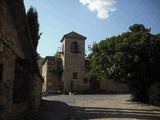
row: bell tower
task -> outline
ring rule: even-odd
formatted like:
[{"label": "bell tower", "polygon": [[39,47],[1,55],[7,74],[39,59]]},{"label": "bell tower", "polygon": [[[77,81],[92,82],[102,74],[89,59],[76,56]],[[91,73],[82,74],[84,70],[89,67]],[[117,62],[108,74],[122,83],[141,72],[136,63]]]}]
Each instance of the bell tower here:
[{"label": "bell tower", "polygon": [[62,40],[61,38],[62,48],[61,56],[63,63],[63,72],[62,76],[63,86],[65,88],[63,88],[65,92],[74,91],[83,91],[81,90],[85,89],[85,84],[83,82],[84,77],[85,73],[85,39],[87,38],[75,32],[71,32],[63,36]]}]

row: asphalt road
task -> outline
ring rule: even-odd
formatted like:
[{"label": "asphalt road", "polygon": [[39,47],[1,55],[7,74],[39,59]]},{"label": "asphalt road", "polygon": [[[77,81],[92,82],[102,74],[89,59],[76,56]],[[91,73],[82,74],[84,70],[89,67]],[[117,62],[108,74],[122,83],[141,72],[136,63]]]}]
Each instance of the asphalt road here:
[{"label": "asphalt road", "polygon": [[149,105],[131,102],[130,99],[130,95],[49,95],[44,97],[43,96],[43,101],[40,112],[40,120],[160,120],[160,107]]}]

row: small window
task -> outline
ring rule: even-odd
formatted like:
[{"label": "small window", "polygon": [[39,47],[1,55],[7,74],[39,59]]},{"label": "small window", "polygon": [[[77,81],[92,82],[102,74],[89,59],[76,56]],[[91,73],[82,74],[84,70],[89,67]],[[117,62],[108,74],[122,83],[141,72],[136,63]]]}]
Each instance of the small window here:
[{"label": "small window", "polygon": [[87,84],[88,82],[88,78],[84,78],[83,81],[83,83]]},{"label": "small window", "polygon": [[0,64],[0,83],[2,81],[3,73],[3,66],[4,65]]},{"label": "small window", "polygon": [[77,79],[78,77],[78,73],[77,72],[73,72],[73,79]]},{"label": "small window", "polygon": [[71,52],[75,52],[73,53],[79,52],[79,50],[77,42],[73,42],[71,45]]}]

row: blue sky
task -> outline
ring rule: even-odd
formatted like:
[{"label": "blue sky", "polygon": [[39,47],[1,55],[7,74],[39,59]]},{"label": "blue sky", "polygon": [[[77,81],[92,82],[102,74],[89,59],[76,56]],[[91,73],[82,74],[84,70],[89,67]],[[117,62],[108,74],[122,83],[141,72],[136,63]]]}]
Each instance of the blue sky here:
[{"label": "blue sky", "polygon": [[88,45],[92,45],[93,42],[98,42],[108,37],[120,34],[127,31],[129,26],[135,23],[140,23],[152,29],[151,32],[155,34],[160,32],[160,0],[24,0],[27,11],[31,5],[36,8],[39,15],[40,31],[43,33],[39,42],[38,51],[42,57],[50,55],[54,55],[60,45],[60,40],[63,36],[63,35],[73,31],[77,32],[87,37],[86,44],[86,51]]}]

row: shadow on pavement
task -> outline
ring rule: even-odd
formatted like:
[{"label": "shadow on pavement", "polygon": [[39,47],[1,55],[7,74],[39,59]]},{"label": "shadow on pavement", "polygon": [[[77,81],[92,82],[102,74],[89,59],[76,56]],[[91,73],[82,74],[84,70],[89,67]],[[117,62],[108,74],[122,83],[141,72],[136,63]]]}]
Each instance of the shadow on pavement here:
[{"label": "shadow on pavement", "polygon": [[96,119],[105,118],[107,119],[112,118],[116,119],[115,118],[119,119],[117,118],[135,119],[156,120],[160,120],[160,110],[157,109],[153,110],[144,110],[140,109],[142,110],[136,109],[129,109],[113,108],[105,108],[89,107],[82,107],[72,106],[71,109],[73,116],[74,114],[74,118],[75,120],[79,120]]},{"label": "shadow on pavement", "polygon": [[98,119],[102,119],[100,118],[107,119],[111,118],[118,119],[134,119],[156,120],[160,120],[160,110],[158,109],[149,110],[137,109],[132,109],[114,108],[107,108],[89,107],[84,107],[74,106],[70,106],[63,102],[57,101],[51,101],[43,100],[41,106],[40,111],[38,115],[38,119],[36,120],[79,120]]},{"label": "shadow on pavement", "polygon": [[70,108],[66,103],[58,101],[52,101],[42,100],[41,107],[38,115],[38,119],[36,120],[68,120],[70,116]]}]

